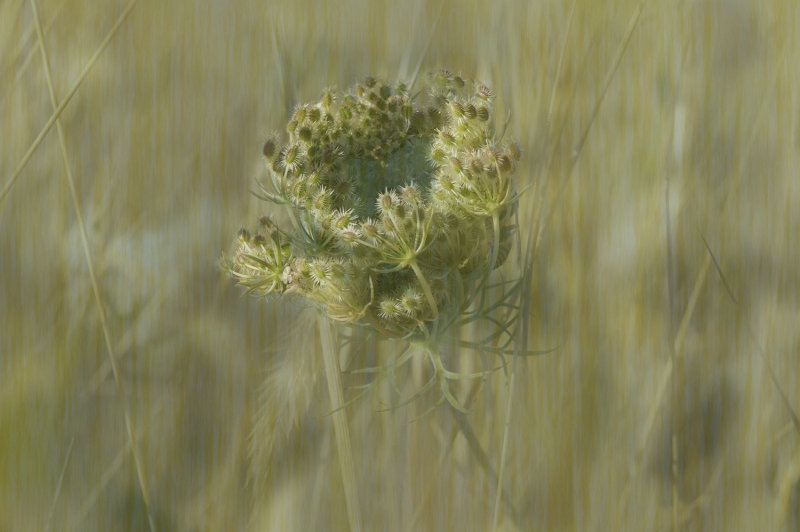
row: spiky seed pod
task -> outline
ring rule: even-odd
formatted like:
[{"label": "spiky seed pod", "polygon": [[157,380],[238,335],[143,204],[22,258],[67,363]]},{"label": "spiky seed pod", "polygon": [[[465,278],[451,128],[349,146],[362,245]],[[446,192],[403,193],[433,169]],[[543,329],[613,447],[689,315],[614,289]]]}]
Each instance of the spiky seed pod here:
[{"label": "spiky seed pod", "polygon": [[490,88],[486,86],[481,84],[476,87],[476,96],[482,100],[488,102],[492,100],[494,96],[493,92]]},{"label": "spiky seed pod", "polygon": [[382,214],[384,213],[391,212],[396,200],[393,193],[388,191],[379,195],[377,199],[377,204],[378,212]]},{"label": "spiky seed pod", "polygon": [[326,261],[314,260],[308,264],[308,266],[310,277],[316,286],[320,286],[325,284],[329,277],[329,269]]},{"label": "spiky seed pod", "polygon": [[277,153],[277,143],[274,139],[270,138],[264,144],[262,149],[262,153],[266,160],[271,163],[274,159]]},{"label": "spiky seed pod", "polygon": [[295,144],[286,147],[282,158],[284,167],[291,173],[294,173],[300,170],[303,160],[299,146]]},{"label": "spiky seed pod", "polygon": [[357,225],[351,224],[340,231],[339,235],[343,242],[347,244],[352,245],[356,243],[360,237]]},{"label": "spiky seed pod", "polygon": [[312,137],[312,133],[311,129],[307,126],[304,126],[299,129],[298,134],[299,138],[303,141],[306,142],[310,142]]},{"label": "spiky seed pod", "polygon": [[472,175],[476,175],[480,174],[483,170],[484,166],[480,158],[475,157],[470,162],[470,168]]},{"label": "spiky seed pod", "polygon": [[344,211],[340,211],[335,214],[334,222],[334,226],[338,229],[342,230],[351,225],[353,217],[353,211],[349,209]]},{"label": "spiky seed pod", "polygon": [[331,107],[335,99],[335,92],[331,89],[326,89],[324,92],[320,102],[323,109],[327,110]]},{"label": "spiky seed pod", "polygon": [[511,157],[505,154],[501,154],[497,159],[497,165],[500,170],[505,173],[510,172],[512,169],[513,163]]},{"label": "spiky seed pod", "polygon": [[419,206],[422,200],[421,194],[420,193],[416,186],[412,183],[400,189],[400,197],[403,202],[410,206],[415,207]]},{"label": "spiky seed pod", "polygon": [[329,190],[324,187],[320,187],[313,199],[311,207],[313,210],[319,213],[328,213],[333,203],[333,196],[330,190]]},{"label": "spiky seed pod", "polygon": [[374,221],[368,219],[361,224],[361,228],[364,234],[369,238],[374,239],[378,238],[380,234],[380,230],[378,224]]},{"label": "spiky seed pod", "polygon": [[439,139],[440,139],[443,145],[449,148],[453,148],[457,146],[457,140],[455,136],[449,131],[441,131],[439,135]]}]

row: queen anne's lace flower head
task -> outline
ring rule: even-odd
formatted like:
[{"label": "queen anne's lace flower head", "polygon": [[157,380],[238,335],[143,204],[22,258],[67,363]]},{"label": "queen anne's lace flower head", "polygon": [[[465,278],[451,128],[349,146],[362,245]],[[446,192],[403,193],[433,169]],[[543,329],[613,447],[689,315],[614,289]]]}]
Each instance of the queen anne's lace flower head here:
[{"label": "queen anne's lace flower head", "polygon": [[256,232],[241,231],[227,267],[235,280],[256,294],[297,294],[322,306],[331,319],[370,326],[387,337],[414,337],[443,320],[452,321],[468,304],[475,289],[507,257],[512,233],[511,216],[518,200],[512,183],[519,150],[495,138],[491,90],[445,71],[431,76],[428,89],[412,97],[403,83],[392,86],[370,77],[343,95],[328,89],[319,101],[297,107],[286,128],[288,139],[270,138],[263,147],[269,178],[263,187],[263,198],[285,206],[291,224],[281,228],[269,218],[262,218]]}]

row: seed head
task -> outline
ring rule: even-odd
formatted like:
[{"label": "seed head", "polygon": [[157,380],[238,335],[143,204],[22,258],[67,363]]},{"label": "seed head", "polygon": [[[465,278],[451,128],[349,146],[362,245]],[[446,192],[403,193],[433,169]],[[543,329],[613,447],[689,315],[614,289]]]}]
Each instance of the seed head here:
[{"label": "seed head", "polygon": [[[510,217],[516,197],[511,191],[518,153],[513,146],[494,139],[490,89],[445,70],[430,77],[427,89],[411,96],[406,86],[369,77],[346,93],[327,88],[318,101],[297,106],[286,126],[287,139],[268,138],[261,150],[271,169],[265,197],[287,211],[291,222],[283,226],[263,216],[254,237],[247,230],[238,233],[228,271],[240,284],[256,294],[297,294],[323,307],[332,319],[374,327],[381,334],[394,337],[423,338],[458,317],[453,315],[469,305],[471,295],[508,253],[512,236]],[[499,220],[500,230],[496,235],[493,220]]]}]

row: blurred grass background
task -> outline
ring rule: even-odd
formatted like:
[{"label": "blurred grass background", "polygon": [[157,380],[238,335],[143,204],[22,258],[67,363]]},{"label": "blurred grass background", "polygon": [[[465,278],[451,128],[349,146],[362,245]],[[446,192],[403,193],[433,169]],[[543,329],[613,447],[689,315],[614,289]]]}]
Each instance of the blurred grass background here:
[{"label": "blurred grass background", "polygon": [[[239,229],[270,209],[248,193],[263,171],[259,148],[268,131],[281,129],[295,104],[318,97],[326,86],[348,87],[367,74],[402,80],[443,66],[496,88],[499,109],[510,111],[509,133],[523,147],[520,187],[529,185],[520,210],[521,234],[542,228],[531,294],[530,349],[558,346],[556,352],[518,362],[505,472],[501,530],[800,530],[800,426],[796,424],[800,362],[800,6],[792,0],[682,0],[642,3],[629,0],[501,1],[166,2],[139,0],[59,117],[121,384],[115,383],[55,127],[44,138],[0,206],[0,530],[148,530],[148,512],[158,530],[348,530],[313,315],[291,304],[246,298],[218,271],[217,260]],[[496,487],[444,408],[415,422],[424,404],[381,413],[384,390],[348,409],[363,518],[367,530],[491,530]],[[4,187],[52,113],[31,1],[3,0],[0,7],[0,186]],[[124,1],[36,0],[56,96],[62,100],[126,6]],[[508,387],[499,371],[476,396],[468,419],[495,472],[499,464]],[[356,348],[391,356],[393,347],[366,338]],[[137,475],[124,411],[128,410],[141,470]],[[471,353],[451,354],[469,367]]]}]

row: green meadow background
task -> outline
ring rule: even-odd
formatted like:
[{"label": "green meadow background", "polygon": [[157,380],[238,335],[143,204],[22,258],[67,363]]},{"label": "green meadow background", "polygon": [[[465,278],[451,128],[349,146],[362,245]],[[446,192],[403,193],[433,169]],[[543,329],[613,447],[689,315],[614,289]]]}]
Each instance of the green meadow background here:
[{"label": "green meadow background", "polygon": [[[384,385],[346,410],[353,445],[354,473],[364,530],[493,530],[511,531],[630,530],[800,530],[800,134],[800,4],[792,0],[576,0],[263,2],[250,0],[195,2],[140,0],[115,29],[128,4],[122,1],[34,0],[0,0],[0,413],[0,531],[349,530],[314,311],[289,302],[246,298],[217,267],[239,228],[271,210],[250,193],[265,172],[259,150],[269,131],[281,130],[296,104],[318,98],[329,85],[344,89],[367,75],[404,80],[444,67],[494,87],[499,113],[520,145],[520,235],[537,234],[530,297],[528,349],[557,349],[545,355],[516,360],[508,432],[504,439],[512,364],[492,375],[481,389],[467,380],[456,394],[471,401],[466,432],[444,405],[421,419],[429,398],[386,412],[392,389]],[[342,362],[360,352],[390,360],[401,346],[359,335],[342,352]],[[465,372],[481,366],[474,352],[447,348],[447,361]],[[397,383],[406,396],[425,378],[425,364],[416,361]],[[34,142],[72,88],[75,92],[41,142]],[[500,274],[518,276],[521,258],[514,253]],[[463,337],[480,338],[484,330],[466,330]]]}]

